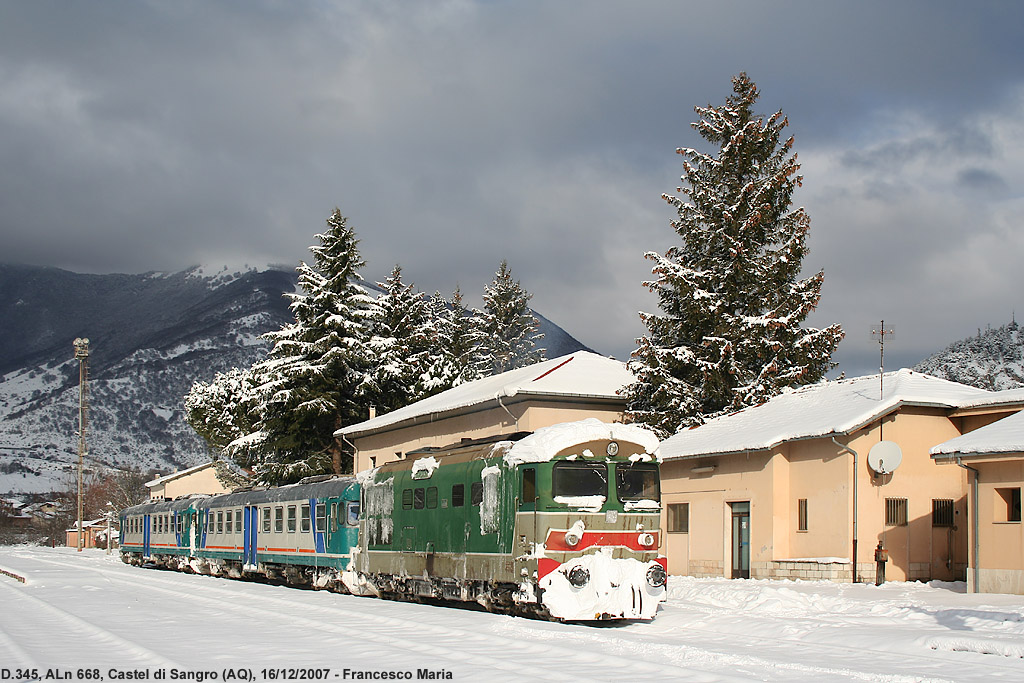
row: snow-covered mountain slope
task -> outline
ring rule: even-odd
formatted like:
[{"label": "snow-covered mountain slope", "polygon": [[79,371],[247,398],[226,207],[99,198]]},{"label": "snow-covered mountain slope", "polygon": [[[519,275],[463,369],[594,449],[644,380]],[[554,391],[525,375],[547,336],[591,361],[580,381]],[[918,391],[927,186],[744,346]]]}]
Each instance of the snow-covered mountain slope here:
[{"label": "snow-covered mountain slope", "polygon": [[999,390],[1024,387],[1024,336],[1018,324],[1012,322],[1001,327],[979,330],[977,335],[956,342],[918,364],[914,369],[934,376],[989,390]]},{"label": "snow-covered mountain slope", "polygon": [[[30,493],[64,489],[77,460],[79,370],[72,343],[77,336],[90,338],[88,465],[132,466],[166,472],[200,463],[207,458],[205,445],[184,420],[182,400],[194,381],[209,381],[216,373],[235,367],[247,367],[265,357],[268,347],[261,335],[293,320],[283,294],[296,290],[296,272],[287,266],[236,269],[200,267],[177,273],[83,275],[57,269],[0,264],[0,492]],[[549,358],[586,348],[553,323],[539,316]]]}]

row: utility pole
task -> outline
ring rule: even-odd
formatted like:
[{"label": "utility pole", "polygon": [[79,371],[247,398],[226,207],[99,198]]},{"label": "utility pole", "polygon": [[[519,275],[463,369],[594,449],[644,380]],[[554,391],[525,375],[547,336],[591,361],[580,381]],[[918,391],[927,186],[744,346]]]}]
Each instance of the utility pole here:
[{"label": "utility pole", "polygon": [[74,340],[75,357],[80,363],[79,422],[78,457],[77,482],[77,551],[81,552],[84,548],[83,527],[83,467],[86,450],[87,411],[88,405],[87,393],[88,375],[89,343],[88,338],[78,338]]}]

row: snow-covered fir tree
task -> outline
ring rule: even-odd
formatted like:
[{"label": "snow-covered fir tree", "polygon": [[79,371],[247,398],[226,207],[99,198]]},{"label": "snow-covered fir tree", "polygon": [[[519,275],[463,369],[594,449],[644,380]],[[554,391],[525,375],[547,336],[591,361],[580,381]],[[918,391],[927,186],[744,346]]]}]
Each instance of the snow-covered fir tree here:
[{"label": "snow-covered fir tree", "polygon": [[438,291],[429,300],[430,317],[431,351],[429,376],[426,386],[428,393],[436,393],[479,378],[480,371],[478,359],[481,334],[474,325],[472,316],[463,302],[461,291],[457,286],[449,303]]},{"label": "snow-covered fir tree", "polygon": [[914,369],[934,376],[993,391],[1024,387],[1024,336],[1014,319],[1008,324],[995,328],[979,329],[976,335],[953,343],[943,350],[929,357],[917,365]]},{"label": "snow-covered fir tree", "polygon": [[[262,401],[257,390],[261,383],[254,374],[252,368],[243,369],[233,368],[225,372],[217,374],[209,383],[198,381],[194,383],[184,401],[186,421],[206,442],[214,455],[221,454],[234,441],[255,431],[262,411]],[[244,460],[238,464],[249,468],[255,463]]]},{"label": "snow-covered fir tree", "polygon": [[477,362],[483,376],[496,374],[542,361],[544,357],[544,349],[536,347],[543,335],[538,333],[539,323],[527,305],[532,297],[511,274],[507,262],[503,260],[493,280],[485,289],[483,295],[483,309],[473,309],[475,333],[479,335],[479,357]]},{"label": "snow-covered fir tree", "polygon": [[429,309],[424,294],[415,290],[413,285],[403,283],[400,266],[396,265],[387,279],[376,284],[383,290],[376,300],[370,326],[369,349],[371,353],[371,365],[361,393],[369,404],[375,405],[382,414],[407,405],[426,395],[430,354]]},{"label": "snow-covered fir tree", "polygon": [[685,147],[676,151],[684,157],[683,186],[663,198],[679,212],[672,225],[682,242],[665,253],[648,252],[654,278],[643,284],[658,295],[661,313],[640,313],[647,328],[628,364],[639,380],[627,389],[628,416],[665,436],[725,412],[762,402],[787,387],[819,381],[832,366],[831,356],[844,334],[837,324],[822,330],[800,327],[819,302],[824,272],[799,280],[811,220],[803,208],[791,209],[792,194],[801,183],[792,137],[781,138],[788,123],[780,110],[766,119],[752,111],[759,94],[755,84],[743,73],[733,79],[733,92],[722,106],[695,107],[700,120],[691,125],[704,139],[718,147],[716,156]]},{"label": "snow-covered fir tree", "polygon": [[368,326],[375,302],[362,286],[358,269],[364,265],[358,250],[358,239],[338,209],[333,210],[324,233],[316,236],[320,243],[310,247],[314,265],[303,263],[297,268],[300,291],[290,295],[295,322],[267,335],[274,345],[267,360],[255,366],[255,372],[266,380],[258,390],[266,397],[258,430],[233,442],[228,450],[257,452],[259,463],[255,469],[258,480],[270,484],[289,483],[308,475],[349,472],[353,457],[333,435],[338,428],[365,419],[365,409],[358,390],[365,385],[368,368]]}]

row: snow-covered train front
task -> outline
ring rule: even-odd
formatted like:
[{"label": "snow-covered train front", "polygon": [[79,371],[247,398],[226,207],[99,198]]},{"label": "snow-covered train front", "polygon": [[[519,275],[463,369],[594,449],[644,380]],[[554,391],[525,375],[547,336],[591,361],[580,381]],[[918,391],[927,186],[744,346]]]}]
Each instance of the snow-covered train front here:
[{"label": "snow-covered train front", "polygon": [[547,427],[531,434],[466,443],[454,447],[410,453],[405,460],[382,466],[362,476],[363,500],[359,547],[344,578],[352,592],[397,597],[423,597],[479,602],[491,609],[534,614],[565,620],[652,619],[665,596],[665,560],[660,555],[660,483],[655,435],[638,427],[590,420]]}]

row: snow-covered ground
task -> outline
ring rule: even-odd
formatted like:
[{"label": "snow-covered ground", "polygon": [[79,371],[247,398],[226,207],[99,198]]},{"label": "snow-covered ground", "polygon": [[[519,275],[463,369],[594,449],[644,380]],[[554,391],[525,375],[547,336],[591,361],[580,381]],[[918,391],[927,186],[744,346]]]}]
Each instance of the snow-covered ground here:
[{"label": "snow-covered ground", "polygon": [[0,678],[16,681],[19,673],[70,680],[117,680],[221,680],[239,673],[257,680],[317,680],[375,680],[408,674],[408,680],[561,681],[601,680],[696,681],[754,680],[789,681],[1024,681],[1024,596],[964,594],[962,584],[889,584],[882,587],[803,582],[670,578],[670,598],[653,622],[597,625],[549,623],[461,609],[393,602],[131,567],[100,551],[20,547],[0,547],[0,569],[25,577],[25,584],[0,574]]}]

